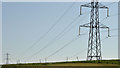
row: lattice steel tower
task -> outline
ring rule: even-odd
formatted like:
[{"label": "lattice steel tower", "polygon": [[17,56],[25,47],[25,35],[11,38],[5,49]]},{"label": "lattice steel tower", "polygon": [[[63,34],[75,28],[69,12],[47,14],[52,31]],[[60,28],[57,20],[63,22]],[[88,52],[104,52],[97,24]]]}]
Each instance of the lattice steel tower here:
[{"label": "lattice steel tower", "polygon": [[102,8],[107,9],[107,17],[109,17],[109,8],[103,5],[96,0],[97,1],[92,0],[91,3],[90,3],[83,5],[80,6],[80,16],[82,14],[81,11],[82,11],[82,7],[86,7],[91,8],[90,19],[90,23],[84,24],[79,26],[79,36],[80,34],[80,27],[85,27],[89,28],[89,34],[88,47],[87,56],[87,60],[102,60],[101,49],[100,33],[100,28],[104,28],[108,29],[108,38],[109,36],[109,27],[108,27],[104,25],[99,22],[99,9]]}]

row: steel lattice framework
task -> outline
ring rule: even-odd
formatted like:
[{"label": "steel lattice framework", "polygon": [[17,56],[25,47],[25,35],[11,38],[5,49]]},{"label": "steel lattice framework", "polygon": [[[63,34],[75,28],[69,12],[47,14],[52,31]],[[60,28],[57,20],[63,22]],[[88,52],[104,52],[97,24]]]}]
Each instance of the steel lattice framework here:
[{"label": "steel lattice framework", "polygon": [[100,33],[100,28],[107,28],[108,30],[108,38],[109,36],[109,27],[108,27],[104,25],[99,22],[99,9],[102,8],[107,9],[107,18],[109,15],[109,8],[103,5],[96,0],[97,1],[92,0],[94,1],[90,1],[92,2],[84,5],[81,5],[80,8],[80,16],[82,13],[81,14],[82,7],[86,7],[91,8],[90,19],[90,23],[84,24],[79,26],[79,36],[80,34],[80,27],[86,27],[90,29],[89,32],[88,48],[87,55],[87,60],[96,60],[94,59],[98,60],[102,60],[101,49]]}]

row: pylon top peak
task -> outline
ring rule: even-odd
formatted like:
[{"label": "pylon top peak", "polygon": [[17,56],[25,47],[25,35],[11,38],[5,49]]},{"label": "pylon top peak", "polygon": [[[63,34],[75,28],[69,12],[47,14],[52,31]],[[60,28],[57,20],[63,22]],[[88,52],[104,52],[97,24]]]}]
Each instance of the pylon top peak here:
[{"label": "pylon top peak", "polygon": [[91,0],[91,2],[98,2],[98,0]]}]

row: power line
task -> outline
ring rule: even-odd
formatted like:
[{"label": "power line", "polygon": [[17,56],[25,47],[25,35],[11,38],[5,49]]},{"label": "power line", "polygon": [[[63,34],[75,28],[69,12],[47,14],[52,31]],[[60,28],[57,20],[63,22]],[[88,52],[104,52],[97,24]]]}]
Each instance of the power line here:
[{"label": "power line", "polygon": [[[78,55],[81,55],[84,51],[88,50],[86,48],[84,49],[70,57],[68,58],[70,59]],[[104,38],[100,41],[103,41],[109,38],[107,37]],[[117,35],[113,35],[110,37],[115,37],[119,35]],[[110,31],[116,30],[116,27],[115,29],[111,29]],[[102,32],[104,32],[103,30]]]},{"label": "power line", "polygon": [[[48,48],[52,44],[56,41],[60,39],[65,35],[65,33],[69,32],[73,27],[69,29],[68,29],[70,27],[70,25],[72,25],[79,18],[78,16],[71,23],[69,23],[69,25],[67,27],[63,29],[63,31],[57,35],[53,40],[51,40],[47,45],[44,46],[43,48],[36,52],[36,53],[32,54],[31,56],[34,56],[44,50],[44,49]],[[80,18],[81,21],[83,21],[87,15],[82,18]],[[68,29],[68,31],[66,31]],[[61,35],[63,33],[63,35]],[[74,25],[75,26],[75,25]],[[66,32],[65,31],[66,31]],[[61,35],[61,36],[60,35]],[[59,36],[60,36],[60,37]],[[59,37],[59,38],[58,37]]]},{"label": "power line", "polygon": [[[64,31],[63,35],[60,36],[60,39],[62,37],[72,29],[80,22],[76,22],[74,25],[65,32]],[[87,16],[86,14],[84,17],[79,20],[80,21],[82,22]]]},{"label": "power line", "polygon": [[[52,44],[54,43],[52,42],[55,42],[57,37],[59,37],[66,29],[65,29],[60,33],[52,40],[46,45],[41,49],[35,53],[31,55],[32,57],[39,53],[48,47]],[[70,24],[71,24],[78,19],[78,15],[69,25],[69,26],[66,27],[66,28],[70,26]],[[25,58],[27,58],[26,56]],[[58,39],[59,39],[60,38],[58,38]]]},{"label": "power line", "polygon": [[[85,49],[84,49],[79,52],[68,58],[70,59],[80,54],[80,55],[85,51],[87,50]],[[118,35],[111,35],[110,37],[118,37]],[[106,37],[101,40],[102,41],[103,41],[109,38],[109,37]],[[117,29],[116,27],[115,29],[111,29],[110,31],[118,30]],[[106,31],[102,31],[100,32],[104,32]]]},{"label": "power line", "polygon": [[[68,58],[70,59],[80,54],[81,56],[81,52],[82,53],[88,49],[84,49],[79,52]],[[101,40],[102,41],[108,39],[108,37],[106,37]],[[111,29],[110,31],[118,30],[117,29],[116,27],[115,29]],[[117,35],[111,35],[110,37],[119,36]],[[100,32],[104,32],[106,31],[102,31]],[[86,33],[86,35],[87,35],[87,34]]]},{"label": "power line", "polygon": [[[112,29],[109,31],[114,31],[119,29],[115,28],[113,29]],[[101,40],[102,41],[103,41],[109,38],[109,37],[106,37]],[[110,35],[110,37],[118,36],[119,35]],[[102,31],[100,32],[104,32],[106,31]]]},{"label": "power line", "polygon": [[[60,21],[69,11],[75,4],[75,3],[74,1],[70,7],[68,7],[68,8],[58,19],[49,29],[47,32],[46,32],[34,43],[27,49],[25,49],[27,50],[23,52],[24,54],[28,51],[35,45],[39,42],[44,38],[45,38],[45,35],[46,37],[48,33],[57,25]],[[75,0],[75,1],[76,1],[77,0]]]},{"label": "power line", "polygon": [[[67,29],[67,27],[71,26],[70,25],[71,24],[78,19],[75,19],[79,17],[76,17],[69,25],[69,26],[67,26],[66,29],[63,30],[63,32],[60,33],[63,33],[64,33],[63,35],[59,38],[53,41],[55,42],[55,41],[60,39],[61,38],[65,35],[66,32],[69,32],[69,31],[70,30],[73,28],[68,29],[68,30],[68,31],[65,32],[65,34],[64,31]],[[32,55],[31,56],[32,58],[34,56],[43,50],[45,49],[45,47],[44,48],[40,50]],[[85,15],[82,19],[80,18],[81,23],[84,19],[85,19],[87,15]],[[46,44],[46,48],[48,45],[50,45],[54,42],[52,42],[47,45]],[[57,36],[60,37],[58,36],[62,34],[60,34]],[[77,23],[74,25],[75,26]],[[23,57],[26,58],[28,57]],[[88,13],[88,12],[87,11],[87,13]],[[29,56],[29,57],[30,57],[30,56]]]},{"label": "power line", "polygon": [[118,37],[120,35],[111,35],[111,37]]},{"label": "power line", "polygon": [[111,17],[118,15],[120,15],[120,13],[115,13],[117,14],[113,14],[108,17],[103,18],[100,22],[102,22]]},{"label": "power line", "polygon": [[117,14],[113,14],[110,16],[114,16],[118,15],[119,17],[120,13],[115,13]]},{"label": "power line", "polygon": [[[101,22],[107,19],[108,18],[113,16],[120,15],[120,13],[115,14],[109,16],[109,17],[105,17]],[[112,5],[118,2],[112,2],[112,3],[105,5],[108,6]]]},{"label": "power line", "polygon": [[[77,17],[65,29],[63,29],[63,31],[56,36],[51,42],[47,44],[46,46],[50,45],[61,38],[65,35],[65,33],[69,32],[73,27],[69,29],[68,28],[70,27],[70,25],[72,25],[79,18]],[[47,48],[47,47],[45,47],[42,49],[39,52]],[[80,19],[81,21],[86,18],[84,17],[82,19]],[[68,29],[68,31],[66,31]],[[63,33],[63,35],[61,35]],[[61,36],[60,36],[61,35]],[[59,36],[60,36],[60,37]],[[58,37],[59,37],[59,38]]]},{"label": "power line", "polygon": [[[44,48],[33,54],[32,56],[34,56],[46,48],[44,46]],[[67,28],[67,27],[71,26],[69,24],[64,30],[64,31],[59,34],[59,35],[56,36],[59,37],[60,34],[61,36],[61,33],[63,33]],[[75,20],[76,22],[77,17],[70,23],[71,25]],[[85,20],[86,15],[85,18],[84,16],[82,20],[80,19],[82,22],[84,18]],[[67,31],[66,32],[67,32],[71,29],[73,28],[74,27],[71,28]],[[62,35],[63,37],[65,33]],[[62,38],[61,37],[59,38],[58,39]],[[50,44],[51,43],[47,44],[50,45]],[[74,26],[75,26],[75,25],[74,24]],[[86,34],[86,33],[85,32],[85,34]],[[56,38],[56,40],[57,40],[57,39]]]},{"label": "power line", "polygon": [[105,5],[108,6],[109,6],[114,4],[118,2],[113,2]]},{"label": "power line", "polygon": [[[111,35],[110,38],[113,37],[118,37],[118,35]],[[106,37],[101,40],[102,41],[103,41],[109,38],[110,37]]]},{"label": "power line", "polygon": [[[70,23],[69,25],[63,30],[63,32],[60,33],[58,36],[59,38],[55,40],[58,40],[63,37],[67,33],[76,26],[76,24],[78,24],[79,22],[77,22],[76,23],[74,21]],[[81,21],[82,22],[87,16],[86,14],[84,17],[81,18],[80,19],[79,21]],[[74,25],[72,27],[68,29],[68,27],[70,27],[70,24],[74,23]],[[67,29],[68,29],[68,30]],[[63,33],[63,34],[62,33]],[[62,35],[61,34],[62,34]],[[61,36],[60,35],[61,35]],[[59,36],[60,36],[60,37]]]},{"label": "power line", "polygon": [[79,38],[77,37],[74,38],[69,42],[54,52],[47,57],[45,58],[48,58],[54,55],[66,47],[73,42]]},{"label": "power line", "polygon": [[[108,19],[106,18],[100,21],[103,22],[103,20]],[[109,31],[113,30],[117,30],[115,29],[112,29]],[[67,31],[65,32],[68,32],[71,28]],[[84,17],[83,17],[84,19],[86,18]],[[76,19],[76,18],[75,17],[75,19]],[[80,18],[80,20],[81,20],[81,19]],[[83,19],[82,18],[82,20],[83,20]],[[102,32],[103,32],[103,31],[102,30]],[[64,32],[64,34],[65,34],[65,33]],[[85,32],[85,34],[86,34],[86,33]],[[60,36],[60,38],[61,38],[61,37]],[[35,54],[34,53],[34,55],[35,55]]]},{"label": "power line", "polygon": [[[113,14],[108,17],[106,17],[102,20],[99,22],[102,22],[108,18],[111,17],[118,15],[120,15],[120,13],[116,13],[118,14]],[[113,2],[113,3],[108,4],[105,6],[109,6],[116,3],[117,2]]]},{"label": "power line", "polygon": [[[68,46],[73,42],[77,40],[79,37],[79,36],[77,36],[74,38],[69,42],[54,52],[45,58],[48,58],[54,55],[63,49]],[[86,34],[82,34],[81,36],[84,35]]]},{"label": "power line", "polygon": [[57,37],[59,37],[66,29],[67,28],[75,21],[79,18],[77,17],[64,29],[61,33],[60,33],[51,41],[41,49],[39,51],[32,55],[33,56],[37,54],[45,49],[53,43],[53,41],[55,41]]},{"label": "power line", "polygon": [[70,57],[68,58],[70,59],[76,56],[77,55],[82,53],[87,50],[86,48],[84,49]]},{"label": "power line", "polygon": [[109,38],[110,37],[106,37],[101,40],[102,41],[103,41]]},{"label": "power line", "polygon": [[[115,28],[114,29],[110,29],[110,31],[115,31],[120,29]],[[106,32],[106,30],[102,31],[100,32]]]}]

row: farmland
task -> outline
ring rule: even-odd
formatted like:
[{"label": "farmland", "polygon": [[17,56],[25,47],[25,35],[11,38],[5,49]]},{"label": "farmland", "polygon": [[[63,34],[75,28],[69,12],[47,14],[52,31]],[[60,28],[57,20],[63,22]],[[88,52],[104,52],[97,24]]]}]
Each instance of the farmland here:
[{"label": "farmland", "polygon": [[78,61],[64,62],[48,63],[33,63],[19,64],[3,65],[2,68],[38,68],[36,67],[41,68],[53,68],[51,67],[57,68],[61,67],[65,68],[63,67],[68,68],[66,67],[71,68],[69,67],[75,68],[73,67],[78,68],[76,67],[85,68],[91,68],[89,67],[94,68],[94,67],[97,68],[95,67],[100,68],[98,67],[103,68],[107,68],[105,67],[114,68],[118,68],[119,64],[120,61],[118,60],[102,60],[100,61]]}]

